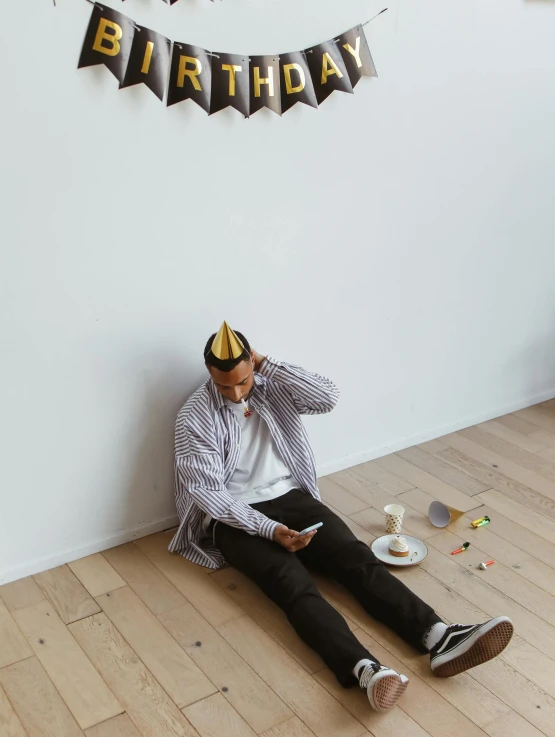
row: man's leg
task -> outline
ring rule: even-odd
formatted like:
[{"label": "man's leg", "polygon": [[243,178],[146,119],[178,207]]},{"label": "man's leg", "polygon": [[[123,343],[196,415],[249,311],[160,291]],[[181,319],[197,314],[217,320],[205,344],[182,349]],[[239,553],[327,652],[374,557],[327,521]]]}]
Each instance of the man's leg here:
[{"label": "man's leg", "polygon": [[[405,640],[421,652],[428,652],[421,641],[428,630],[441,620],[434,610],[387,570],[366,544],[358,540],[345,523],[328,507],[302,492],[295,492],[298,512],[303,516],[298,525],[308,526],[320,520],[324,523],[309,545],[297,553],[302,562],[313,569],[332,577],[348,589],[374,618],[385,623]],[[291,519],[285,523],[293,527]]]},{"label": "man's leg", "polygon": [[[488,661],[500,654],[510,641],[514,630],[511,620],[503,615],[477,625],[444,624],[432,609],[385,568],[366,545],[357,539],[343,521],[331,510],[313,498],[295,492],[297,499],[290,498],[301,516],[298,520],[299,526],[308,526],[322,520],[324,524],[309,546],[297,553],[301,560],[315,569],[332,576],[352,592],[370,614],[390,627],[421,652],[429,652],[432,671],[440,677],[452,676]],[[285,521],[291,527],[296,526],[291,518]]]},{"label": "man's leg", "polygon": [[358,662],[365,659],[375,660],[364,646],[356,639],[343,618],[320,594],[313,579],[295,553],[290,553],[276,543],[260,537],[250,535],[233,527],[218,523],[215,530],[215,539],[227,562],[253,580],[285,613],[300,638],[320,655],[326,664],[334,673],[341,684],[346,687],[356,682],[352,670]]}]

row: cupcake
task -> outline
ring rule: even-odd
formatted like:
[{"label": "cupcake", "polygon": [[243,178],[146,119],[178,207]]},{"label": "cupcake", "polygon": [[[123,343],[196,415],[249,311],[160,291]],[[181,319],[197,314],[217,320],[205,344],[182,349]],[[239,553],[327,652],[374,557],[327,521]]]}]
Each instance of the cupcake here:
[{"label": "cupcake", "polygon": [[396,535],[398,536],[393,537],[389,544],[389,553],[396,557],[405,557],[409,555],[409,549],[406,540],[402,536]]}]

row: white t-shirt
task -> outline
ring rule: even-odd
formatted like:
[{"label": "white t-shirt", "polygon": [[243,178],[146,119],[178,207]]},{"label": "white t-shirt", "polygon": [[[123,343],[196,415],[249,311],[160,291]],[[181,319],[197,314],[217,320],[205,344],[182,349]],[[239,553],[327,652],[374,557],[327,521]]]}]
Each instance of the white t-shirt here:
[{"label": "white t-shirt", "polygon": [[274,499],[300,486],[284,462],[265,420],[251,407],[252,416],[244,417],[244,406],[227,401],[228,405],[234,413],[241,427],[241,448],[237,467],[227,486],[227,490],[235,499],[252,504]]}]

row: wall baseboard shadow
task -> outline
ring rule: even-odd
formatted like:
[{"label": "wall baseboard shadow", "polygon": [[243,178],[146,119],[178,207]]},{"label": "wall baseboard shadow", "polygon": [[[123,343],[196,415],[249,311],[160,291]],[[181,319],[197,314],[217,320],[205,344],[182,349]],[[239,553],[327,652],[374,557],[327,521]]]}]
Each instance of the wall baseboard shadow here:
[{"label": "wall baseboard shadow", "polygon": [[[555,387],[538,395],[491,410],[466,417],[427,431],[402,438],[318,466],[317,471],[319,477],[328,475],[442,436],[522,409],[555,398]],[[0,570],[0,585],[12,582],[20,579],[129,542],[177,526],[178,522],[177,516],[172,516],[147,524],[125,530],[82,546],[30,561],[10,570]]]}]

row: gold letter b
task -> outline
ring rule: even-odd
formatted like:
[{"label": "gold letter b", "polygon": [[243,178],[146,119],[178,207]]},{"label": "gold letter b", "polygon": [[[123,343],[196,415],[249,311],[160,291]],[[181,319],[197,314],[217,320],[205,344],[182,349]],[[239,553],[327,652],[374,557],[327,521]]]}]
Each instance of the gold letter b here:
[{"label": "gold letter b", "polygon": [[[119,42],[123,34],[122,28],[117,24],[104,18],[101,18],[93,46],[93,50],[110,56],[117,56],[119,53],[121,48]],[[104,40],[111,44],[111,47],[102,46]],[[112,29],[113,33],[106,33],[107,28]]]}]

